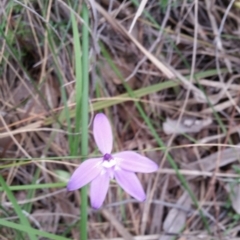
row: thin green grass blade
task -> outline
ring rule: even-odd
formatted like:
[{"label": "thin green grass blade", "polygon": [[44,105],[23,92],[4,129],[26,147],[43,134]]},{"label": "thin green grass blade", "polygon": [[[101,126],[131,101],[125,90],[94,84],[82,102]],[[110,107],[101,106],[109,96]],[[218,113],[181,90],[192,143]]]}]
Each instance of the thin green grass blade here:
[{"label": "thin green grass blade", "polygon": [[75,97],[76,101],[75,116],[75,134],[73,137],[73,141],[71,144],[71,150],[70,148],[71,155],[77,155],[79,152],[80,138],[78,134],[76,134],[80,132],[81,122],[81,109],[82,89],[83,82],[82,79],[82,64],[81,53],[80,36],[79,36],[77,23],[73,14],[74,13],[71,13],[71,17],[73,33],[74,52],[75,60],[75,68],[76,80],[75,91],[76,95]]},{"label": "thin green grass blade", "polygon": [[[66,186],[66,183],[60,182],[56,182],[58,183],[53,183],[37,184],[21,185],[10,186],[8,187],[10,191],[16,191],[29,190],[46,189],[57,188],[61,188]],[[6,190],[2,187],[0,187],[0,191],[4,191]]]},{"label": "thin green grass blade", "polygon": [[[82,103],[81,108],[82,118],[81,127],[82,131],[81,140],[81,154],[85,159],[88,154],[88,116],[89,108],[88,110],[89,100],[89,34],[88,30],[89,22],[89,14],[87,6],[85,2],[83,2],[82,15],[82,16],[84,23],[82,27],[82,47],[83,51],[82,60],[82,75],[83,79],[82,98]],[[83,240],[87,240],[87,210],[88,206],[87,199],[87,188],[86,186],[81,189],[81,208],[80,231],[80,239]]]},{"label": "thin green grass blade", "polygon": [[[27,218],[23,213],[14,196],[10,189],[8,187],[5,181],[1,175],[0,176],[0,183],[3,189],[6,193],[9,200],[10,200],[15,211],[18,216],[21,223],[21,227],[25,227],[25,226],[30,228],[31,225],[30,224]],[[30,232],[26,232],[31,240],[37,240],[37,238],[34,233]],[[21,228],[17,230],[23,231],[22,230]]]},{"label": "thin green grass blade", "polygon": [[[85,4],[83,4],[82,15],[83,19],[86,23],[83,25],[82,34],[83,53],[81,57],[81,46],[79,41],[80,37],[78,31],[77,23],[72,13],[71,14],[74,44],[75,60],[76,86],[76,98],[75,121],[75,133],[79,133],[82,128],[81,145],[81,152],[83,156],[87,156],[88,152],[88,105],[88,29],[86,33],[86,26],[84,25],[88,23],[88,14],[86,14]],[[80,239],[87,240],[87,194],[86,187],[81,189],[81,205],[80,209],[81,213],[80,226]],[[71,150],[71,155],[76,155],[79,151],[80,139],[78,135],[75,135]]]},{"label": "thin green grass blade", "polygon": [[[7,227],[27,233],[32,236],[36,235],[47,238],[47,239],[60,240],[69,240],[71,239],[67,238],[53,234],[52,234],[42,231],[32,228],[29,226],[19,224],[15,223],[2,219],[0,219],[0,225],[3,226]],[[30,240],[34,239],[38,239],[36,238],[31,238],[30,236]]]}]

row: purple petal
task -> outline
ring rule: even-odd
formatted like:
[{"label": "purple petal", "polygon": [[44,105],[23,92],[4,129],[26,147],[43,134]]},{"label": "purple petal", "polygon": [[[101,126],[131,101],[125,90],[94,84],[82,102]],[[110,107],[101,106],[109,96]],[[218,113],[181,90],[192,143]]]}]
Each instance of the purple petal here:
[{"label": "purple petal", "polygon": [[103,155],[107,153],[109,153],[110,154],[112,150],[113,140],[112,132],[110,123],[107,118],[103,113],[100,113],[95,116],[93,126],[93,132],[96,144]]},{"label": "purple petal", "polygon": [[102,169],[101,165],[100,164],[102,160],[101,158],[94,158],[85,161],[75,170],[68,183],[67,186],[68,191],[72,191],[78,189],[87,184],[94,179],[99,175]]},{"label": "purple petal", "polygon": [[125,151],[113,155],[114,159],[115,158],[118,163],[119,167],[125,170],[136,172],[140,172],[147,173],[153,172],[158,170],[158,165],[154,162],[148,158],[141,155],[132,151]]},{"label": "purple petal", "polygon": [[109,183],[110,179],[108,173],[104,173],[106,174],[101,174],[91,182],[90,189],[90,196],[91,206],[96,209],[100,208],[106,196],[108,188],[109,188]]},{"label": "purple petal", "polygon": [[130,172],[122,170],[118,170],[114,172],[114,174],[115,178],[119,185],[129,194],[136,199],[140,201],[144,201],[146,197],[145,193],[141,184],[135,173]]}]

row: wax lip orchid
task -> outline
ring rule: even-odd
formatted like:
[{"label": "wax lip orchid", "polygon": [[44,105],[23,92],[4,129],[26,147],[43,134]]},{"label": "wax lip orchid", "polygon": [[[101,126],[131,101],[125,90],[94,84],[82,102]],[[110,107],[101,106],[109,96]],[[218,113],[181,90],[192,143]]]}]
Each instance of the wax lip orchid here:
[{"label": "wax lip orchid", "polygon": [[93,124],[93,132],[95,141],[100,151],[104,156],[100,158],[92,158],[85,161],[75,170],[67,185],[67,190],[72,191],[78,189],[91,182],[90,189],[90,196],[91,206],[94,208],[100,208],[106,196],[110,180],[115,178],[119,185],[130,195],[140,201],[144,201],[146,197],[145,193],[141,184],[134,172],[150,173],[155,171],[159,168],[156,163],[146,157],[132,151],[125,151],[114,154],[111,154],[113,142],[113,138],[110,124],[107,118],[104,114],[100,113],[95,116]]}]

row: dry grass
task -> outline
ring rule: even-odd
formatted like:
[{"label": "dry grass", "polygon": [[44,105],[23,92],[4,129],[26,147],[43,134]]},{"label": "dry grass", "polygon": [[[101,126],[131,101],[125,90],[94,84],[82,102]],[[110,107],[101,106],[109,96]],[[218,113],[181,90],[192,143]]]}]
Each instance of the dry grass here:
[{"label": "dry grass", "polygon": [[[138,203],[123,192],[113,183],[108,194],[103,208],[97,212],[89,208],[89,239],[116,239],[161,240],[176,239],[180,240],[195,239],[240,239],[240,187],[239,183],[240,155],[239,141],[240,113],[240,50],[240,7],[233,1],[197,1],[148,1],[132,29],[131,33],[128,32],[138,8],[129,1],[88,1],[91,18],[90,73],[91,78],[89,98],[92,116],[94,110],[102,110],[111,118],[115,137],[115,150],[134,150],[145,154],[159,164],[159,172],[152,174],[138,175],[148,195],[146,203]],[[25,190],[14,191],[15,196],[35,228],[65,236],[71,239],[79,239],[78,227],[80,198],[78,192],[67,193],[63,183],[61,188],[51,187],[51,183],[60,182],[58,174],[71,174],[80,161],[69,157],[68,129],[63,112],[63,101],[62,89],[66,89],[67,101],[70,110],[75,108],[75,82],[73,56],[73,39],[71,27],[69,23],[71,7],[61,0],[43,1],[29,1],[1,1],[0,6],[1,33],[0,40],[0,143],[1,174],[9,186],[23,186],[46,183],[49,187],[32,191],[27,186]],[[207,221],[209,230],[204,225],[201,215],[167,161],[166,156],[145,124],[135,105],[136,100],[140,103],[155,129],[165,144],[168,153],[172,156],[192,190]],[[173,82],[173,86],[168,87],[134,98],[123,99],[121,95],[126,91],[119,77],[108,64],[100,49],[99,40],[104,44],[114,62],[132,90],[144,89],[155,84]],[[13,221],[17,218],[5,193],[0,191],[1,205],[0,216]],[[14,233],[12,229],[0,228],[2,239],[12,239]],[[90,135],[90,155],[97,154],[93,139]],[[79,16],[80,4],[75,11],[81,32],[82,20]],[[167,132],[164,126],[167,120],[174,120]],[[111,102],[120,98],[119,103]],[[63,80],[62,84],[59,80],[60,75]],[[88,131],[91,135],[91,124]],[[212,74],[206,74],[210,69]]]}]

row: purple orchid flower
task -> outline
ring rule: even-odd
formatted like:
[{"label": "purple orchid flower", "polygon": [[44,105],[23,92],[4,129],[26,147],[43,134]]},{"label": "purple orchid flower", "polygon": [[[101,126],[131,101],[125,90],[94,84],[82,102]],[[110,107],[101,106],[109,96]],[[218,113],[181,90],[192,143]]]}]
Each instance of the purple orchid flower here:
[{"label": "purple orchid flower", "polygon": [[110,124],[107,118],[104,114],[100,113],[95,116],[93,127],[93,132],[96,144],[103,155],[103,158],[92,158],[85,161],[75,170],[67,185],[67,190],[72,191],[78,189],[91,182],[90,191],[90,196],[91,206],[96,209],[100,208],[106,196],[109,185],[110,179],[115,178],[119,185],[130,195],[140,201],[144,201],[146,197],[145,193],[141,184],[134,172],[139,172],[148,173],[157,171],[158,167],[153,161],[132,151],[127,151],[111,154],[113,142],[113,138]]}]

